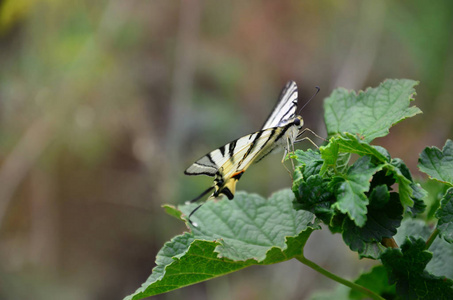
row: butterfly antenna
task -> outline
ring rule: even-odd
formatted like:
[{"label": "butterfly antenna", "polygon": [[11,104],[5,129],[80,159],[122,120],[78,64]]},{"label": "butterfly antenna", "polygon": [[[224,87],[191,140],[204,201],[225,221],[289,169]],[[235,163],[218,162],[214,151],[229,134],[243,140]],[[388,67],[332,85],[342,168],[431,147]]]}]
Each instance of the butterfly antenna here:
[{"label": "butterfly antenna", "polygon": [[299,115],[300,113],[311,100],[319,93],[320,89],[320,88],[321,87],[317,86],[315,87],[317,91],[311,96],[311,97],[303,106],[299,111]]}]

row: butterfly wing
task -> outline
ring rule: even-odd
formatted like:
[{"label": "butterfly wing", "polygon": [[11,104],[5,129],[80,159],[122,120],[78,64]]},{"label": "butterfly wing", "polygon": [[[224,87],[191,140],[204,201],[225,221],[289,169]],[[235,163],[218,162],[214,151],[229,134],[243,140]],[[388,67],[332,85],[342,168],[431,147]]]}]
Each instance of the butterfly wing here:
[{"label": "butterfly wing", "polygon": [[184,173],[187,175],[206,175],[214,177],[214,186],[208,189],[192,201],[197,200],[204,195],[214,189],[212,196],[216,197],[220,194],[224,194],[230,199],[234,199],[235,187],[237,182],[246,170],[251,164],[260,160],[276,148],[287,143],[287,136],[294,136],[294,130],[299,130],[293,121],[297,106],[297,99],[298,95],[297,86],[294,81],[289,81],[281,92],[277,103],[260,131],[244,136],[212,151],[199,159],[186,169]]},{"label": "butterfly wing", "polygon": [[206,175],[215,177],[214,182],[214,191],[213,196],[216,197],[220,194],[225,194],[229,199],[233,199],[234,197],[236,183],[251,164],[260,160],[271,152],[285,140],[287,132],[295,125],[290,123],[282,127],[274,127],[263,130],[247,135],[229,143],[205,155],[195,162],[185,170],[185,175]]},{"label": "butterfly wing", "polygon": [[298,89],[296,83],[290,80],[282,90],[280,94],[279,98],[275,106],[266,121],[262,127],[262,129],[266,129],[274,127],[278,127],[282,125],[287,123],[287,121],[295,117],[296,109],[297,109]]},{"label": "butterfly wing", "polygon": [[242,137],[212,151],[199,159],[190,166],[183,172],[187,175],[206,175],[214,177],[221,171],[221,173],[226,175],[235,170],[243,168],[247,168],[256,153],[262,147],[264,143],[268,142],[268,138],[271,134],[273,130],[263,130]]}]

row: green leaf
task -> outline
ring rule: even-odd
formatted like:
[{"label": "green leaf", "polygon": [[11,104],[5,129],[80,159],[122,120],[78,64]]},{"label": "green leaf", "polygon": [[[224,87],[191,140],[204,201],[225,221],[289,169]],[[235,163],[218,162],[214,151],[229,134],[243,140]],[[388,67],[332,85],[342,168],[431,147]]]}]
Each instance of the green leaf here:
[{"label": "green leaf", "polygon": [[347,219],[344,220],[343,229],[343,239],[352,251],[357,251],[362,257],[362,253],[366,250],[366,244],[377,242],[381,242],[383,238],[391,238],[397,233],[397,229],[400,225],[403,217],[403,208],[396,193],[389,193],[388,189],[386,185],[379,185],[371,193],[369,198],[370,204],[368,207],[367,221],[363,227],[358,227],[351,220]]},{"label": "green leaf", "polygon": [[[428,264],[426,268],[427,271],[437,276],[445,276],[453,280],[453,268],[450,267],[453,265],[453,244],[448,243],[443,239],[435,239],[429,250],[433,253],[433,258]],[[408,218],[403,221],[399,229],[397,234],[394,238],[397,244],[400,245],[410,236],[427,240],[432,232],[432,228],[427,225],[423,220]]]},{"label": "green leaf", "polygon": [[449,188],[440,203],[440,206],[435,215],[439,220],[436,228],[440,231],[440,235],[449,243],[453,243],[453,188]]},{"label": "green leaf", "polygon": [[339,153],[339,147],[337,139],[333,138],[331,138],[328,144],[325,146],[320,147],[320,150],[321,156],[323,160],[323,164],[320,171],[320,174],[323,175],[327,172],[328,169],[333,170],[333,173],[335,173],[336,169],[335,167],[338,159]]},{"label": "green leaf", "polygon": [[447,190],[448,190],[449,186],[443,183],[436,180],[428,180],[421,183],[424,190],[428,193],[424,200],[427,206],[427,210],[426,219],[430,221],[435,218],[435,213],[440,206],[440,202]]},{"label": "green leaf", "polygon": [[371,182],[370,189],[374,189],[376,187],[380,185],[385,185],[389,187],[390,191],[392,186],[396,181],[392,173],[385,169],[383,169],[374,174],[373,178]]},{"label": "green leaf", "polygon": [[380,170],[383,166],[376,166],[371,163],[371,158],[368,156],[364,156],[355,162],[344,177],[334,177],[331,184],[334,188],[334,192],[337,198],[337,202],[332,206],[342,212],[347,213],[350,218],[356,225],[360,227],[364,226],[367,218],[366,215],[367,211],[366,207],[368,204],[368,199],[365,194],[370,188],[370,182],[374,173]]},{"label": "green leaf", "polygon": [[447,184],[453,187],[453,141],[448,139],[442,150],[442,151],[435,147],[426,147],[420,155],[419,162],[418,166],[421,171],[427,174],[431,178]]},{"label": "green leaf", "polygon": [[347,170],[349,166],[348,164],[350,160],[351,156],[351,153],[339,153],[338,156],[338,158],[336,162],[336,166],[335,167],[337,172],[341,173],[345,173]]},{"label": "green leaf", "polygon": [[388,249],[381,255],[381,259],[388,273],[390,283],[396,283],[396,291],[399,296],[406,299],[453,299],[453,281],[444,277],[439,277],[427,272],[425,268],[427,264],[433,256],[431,252],[425,250],[425,240],[412,237],[408,237],[400,249]]},{"label": "green leaf", "polygon": [[[129,300],[152,296],[233,272],[251,265],[260,264],[272,264],[290,259],[297,255],[301,255],[305,243],[314,227],[318,227],[312,225],[314,215],[306,211],[295,211],[292,207],[293,195],[290,190],[283,190],[272,195],[268,200],[257,195],[237,192],[234,200],[223,199],[217,202],[209,201],[193,215],[192,220],[199,224],[197,228],[191,227],[192,231],[176,237],[166,244],[159,252],[156,259],[156,266],[147,281],[133,294],[125,298]],[[194,208],[193,204],[179,208],[186,216]]]},{"label": "green leaf", "polygon": [[335,212],[331,206],[336,200],[329,187],[329,181],[324,179],[319,175],[309,176],[308,181],[299,183],[297,192],[295,193],[296,197],[294,201],[294,209],[302,209],[313,213],[326,224],[329,224]]},{"label": "green leaf", "polygon": [[427,191],[423,189],[420,185],[421,184],[415,183],[414,182],[410,184],[410,186],[412,190],[412,195],[411,199],[415,202],[413,206],[409,208],[409,212],[414,216],[418,214],[420,214],[424,212],[427,206],[426,205],[424,201],[424,200],[427,196]]},{"label": "green leaf", "polygon": [[296,198],[300,197],[298,192],[300,184],[302,184],[305,180],[305,179],[302,173],[303,169],[303,166],[296,166],[294,171],[293,174],[293,179],[292,190],[296,197]]},{"label": "green leaf", "polygon": [[361,156],[367,155],[376,158],[380,162],[390,162],[390,156],[387,150],[381,147],[377,146],[373,146],[366,142],[362,140],[357,136],[347,132],[335,137],[338,140],[339,150],[341,152],[355,153]]},{"label": "green leaf", "polygon": [[310,149],[306,151],[298,150],[295,151],[296,160],[298,165],[302,166],[302,174],[304,178],[308,178],[310,176],[314,175],[319,174],[321,167],[323,163],[323,159],[320,154],[319,151],[314,151]]},{"label": "green leaf", "polygon": [[165,210],[166,213],[180,220],[185,220],[182,217],[182,212],[175,207],[175,206],[167,204],[162,205],[162,206]]},{"label": "green leaf", "polygon": [[[275,245],[286,249],[285,238],[289,236],[296,236],[301,232],[307,229],[314,219],[314,215],[306,211],[295,211],[292,203],[294,196],[291,190],[287,189],[273,194],[268,200],[256,194],[249,194],[242,192],[236,193],[234,200],[230,201],[223,199],[216,203],[209,201],[190,218],[199,226],[191,228],[197,238],[212,240],[213,239],[222,239],[222,243],[216,249],[220,256],[235,260],[245,260],[253,258],[259,261],[264,260],[267,251]],[[193,209],[193,205],[180,207],[184,214],[188,215]]]},{"label": "green leaf", "polygon": [[411,186],[411,182],[412,184],[411,178],[407,178],[406,176],[412,176],[407,171],[407,166],[403,163],[401,159],[396,158],[392,160],[390,164],[386,164],[384,168],[390,171],[393,175],[395,179],[398,184],[398,190],[402,204],[410,207],[414,205],[414,202],[412,198],[413,192]]},{"label": "green leaf", "polygon": [[412,177],[408,168],[400,158],[395,158],[391,160],[390,164],[386,164],[382,167],[391,173],[398,184],[398,190],[400,198],[402,204],[409,207],[414,207],[416,201],[417,205],[415,212],[422,211],[425,206],[422,199],[426,196],[426,191],[423,190],[420,185],[413,183]]},{"label": "green leaf", "polygon": [[338,133],[348,132],[359,136],[364,142],[369,142],[378,137],[386,136],[389,132],[390,127],[406,118],[414,116],[422,112],[415,106],[410,107],[410,102],[414,99],[415,91],[414,87],[418,82],[411,80],[402,79],[400,80],[387,80],[382,83],[376,88],[368,88],[365,92],[361,91],[358,93],[341,88],[336,89],[324,102],[326,126],[329,137]]},{"label": "green leaf", "polygon": [[359,253],[359,257],[362,258],[368,258],[376,260],[379,259],[380,255],[385,251],[386,247],[385,247],[379,242],[372,242],[370,243],[366,243],[364,248],[362,252]]},{"label": "green leaf", "polygon": [[325,175],[327,171],[329,174],[333,174],[342,173],[346,171],[348,166],[348,163],[350,159],[350,153],[344,152],[340,152],[340,146],[338,142],[339,139],[336,137],[330,139],[328,144],[319,148],[321,155],[324,162],[319,173],[322,175]]},{"label": "green leaf", "polygon": [[125,298],[125,300],[139,299],[163,293],[192,284],[230,273],[246,267],[253,264],[253,261],[239,262],[232,262],[225,259],[218,258],[214,248],[219,245],[219,242],[215,242],[199,240],[195,240],[191,234],[187,233],[176,237],[169,242],[161,249],[156,258],[156,266],[151,275],[142,286],[134,293]]},{"label": "green leaf", "polygon": [[[386,299],[393,298],[395,297],[395,285],[389,285],[388,280],[387,273],[385,267],[381,265],[379,265],[372,268],[370,272],[362,273],[358,279],[353,282],[367,288],[372,291]],[[355,290],[351,290],[349,295],[351,299],[363,299],[367,297],[365,295]]]}]

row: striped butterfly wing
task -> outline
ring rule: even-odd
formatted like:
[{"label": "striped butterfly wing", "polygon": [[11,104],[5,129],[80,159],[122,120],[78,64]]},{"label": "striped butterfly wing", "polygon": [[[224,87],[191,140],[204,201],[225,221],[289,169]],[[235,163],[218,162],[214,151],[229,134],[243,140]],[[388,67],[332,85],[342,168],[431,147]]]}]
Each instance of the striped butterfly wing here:
[{"label": "striped butterfly wing", "polygon": [[[289,81],[283,89],[275,106],[267,120],[260,131],[244,136],[212,151],[199,159],[186,169],[184,173],[187,175],[205,175],[214,177],[214,185],[209,188],[191,202],[196,201],[214,189],[212,196],[216,197],[220,194],[224,194],[230,199],[234,199],[235,187],[237,182],[246,170],[251,164],[260,160],[279,146],[285,146],[287,142],[287,136],[294,136],[294,130],[298,130],[300,123],[294,123],[298,95],[297,86],[294,81]],[[197,207],[191,214],[196,211]]]},{"label": "striped butterfly wing", "polygon": [[206,175],[214,177],[220,172],[225,175],[226,175],[239,169],[247,168],[258,153],[264,149],[272,134],[273,129],[269,129],[256,132],[242,137],[212,151],[199,159],[186,169],[184,173],[187,175]]},{"label": "striped butterfly wing", "polygon": [[262,127],[264,129],[281,126],[283,124],[287,123],[287,121],[295,117],[297,107],[298,93],[298,89],[296,83],[290,80],[282,90],[280,94],[279,98],[275,106],[266,121]]},{"label": "striped butterfly wing", "polygon": [[216,197],[220,194],[224,194],[231,200],[234,196],[236,183],[251,164],[259,160],[268,154],[278,145],[276,141],[280,140],[290,126],[276,127],[263,130],[247,135],[229,143],[209,153],[198,160],[185,170],[185,174],[190,175],[202,175],[215,176],[214,185],[215,190],[213,195]]}]

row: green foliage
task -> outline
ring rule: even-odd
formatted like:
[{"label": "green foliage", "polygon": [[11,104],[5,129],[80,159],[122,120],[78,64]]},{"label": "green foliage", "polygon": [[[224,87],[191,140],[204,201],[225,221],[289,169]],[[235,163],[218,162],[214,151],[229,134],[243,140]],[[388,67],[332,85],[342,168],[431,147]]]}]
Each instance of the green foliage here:
[{"label": "green foliage", "polygon": [[[329,144],[319,149],[320,155],[310,150],[305,152],[298,149],[295,154],[296,161],[301,163],[296,167],[293,188],[296,197],[295,208],[308,210],[328,225],[333,232],[341,232],[344,240],[351,250],[359,252],[360,257],[367,257],[377,259],[384,249],[377,244],[384,238],[390,238],[395,235],[402,219],[405,207],[414,215],[422,213],[425,207],[422,200],[427,194],[420,186],[414,182],[408,168],[401,159],[396,158],[392,159],[387,151],[381,147],[371,145],[360,138],[357,134],[349,133],[339,133],[330,139]],[[343,157],[350,157],[350,153],[362,156],[349,167]],[[394,183],[398,183],[398,193],[392,191]],[[413,95],[408,93],[407,98]]]},{"label": "green foliage", "polygon": [[439,220],[437,225],[437,229],[439,230],[442,237],[449,243],[453,243],[453,188],[450,188],[445,194],[440,203],[440,206],[435,215]]},{"label": "green foliage", "polygon": [[331,185],[337,200],[333,205],[333,208],[338,210],[343,213],[347,213],[357,226],[363,227],[367,219],[366,215],[367,211],[366,207],[369,203],[368,199],[365,194],[365,192],[369,191],[370,184],[373,174],[380,170],[380,167],[371,163],[371,157],[367,156],[363,156],[348,169],[347,173],[332,178]]},{"label": "green foliage", "polygon": [[173,216],[178,219],[183,220],[182,215],[183,215],[182,212],[175,207],[171,205],[163,205],[162,207],[164,208],[166,213],[172,216]]},{"label": "green foliage", "polygon": [[[433,256],[425,270],[437,276],[444,276],[453,280],[453,268],[450,267],[453,265],[453,245],[442,239],[436,238],[428,250],[433,253]],[[398,232],[395,238],[396,243],[399,245],[403,244],[408,237],[421,238],[426,241],[432,234],[432,227],[426,224],[425,220],[408,218],[402,221],[401,227],[398,228]]]},{"label": "green foliage", "polygon": [[426,212],[426,220],[432,220],[435,218],[435,214],[440,205],[440,202],[449,187],[447,185],[435,180],[430,180],[421,183],[423,189],[427,191],[427,196],[423,200],[427,207]]},{"label": "green foliage", "polygon": [[[387,273],[384,266],[379,265],[372,268],[370,272],[362,273],[355,281],[355,283],[365,287],[384,297],[385,298],[389,298],[395,294],[395,285],[388,285],[388,278]],[[351,290],[349,296],[350,299],[364,299],[364,294],[360,293],[355,290]]]},{"label": "green foliage", "polygon": [[430,178],[434,179],[447,184],[453,187],[453,141],[448,139],[442,150],[435,147],[428,147],[424,149],[420,156],[419,161],[419,165],[420,170],[428,174]]},{"label": "green foliage", "polygon": [[[414,98],[416,82],[411,80],[387,80],[378,87],[357,93],[337,88],[325,102],[325,120],[330,138],[329,143],[318,150],[297,151],[289,156],[295,161],[292,189],[276,193],[267,200],[257,195],[238,192],[233,201],[222,200],[205,204],[192,218],[199,226],[190,226],[191,232],[176,237],[165,245],[158,255],[155,269],[143,286],[126,299],[139,299],[226,274],[254,264],[271,264],[294,258],[332,279],[353,289],[349,294],[342,288],[329,293],[319,293],[311,299],[339,298],[345,299],[380,298],[428,299],[453,297],[453,271],[450,267],[453,263],[452,227],[453,213],[453,187],[440,198],[438,194],[445,188],[434,185],[430,190],[436,191],[436,196],[430,195],[413,179],[409,169],[400,158],[392,158],[386,149],[369,143],[375,138],[385,136],[391,126],[421,112],[418,108],[409,105]],[[346,245],[360,256],[382,261],[382,265],[375,266],[370,272],[363,274],[353,283],[332,274],[304,257],[303,248],[309,236],[319,222],[324,222],[333,233],[341,233]],[[431,177],[450,185],[453,177],[452,142],[448,141],[443,150],[428,148],[421,154],[419,167]],[[183,220],[195,206],[191,204],[177,208],[165,206],[168,213]],[[427,221],[438,219],[437,229],[433,232]],[[432,197],[428,212],[424,213],[427,206],[423,200]],[[435,238],[439,232],[443,239]]]},{"label": "green foliage", "polygon": [[362,253],[365,250],[366,243],[379,242],[384,238],[389,238],[395,235],[402,219],[402,207],[396,194],[397,193],[389,193],[387,185],[382,185],[375,188],[370,195],[370,202],[368,215],[368,219],[363,227],[358,227],[349,219],[345,218],[343,225],[343,238],[346,244],[350,246],[351,250]]},{"label": "green foliage", "polygon": [[[421,171],[425,172],[431,178],[449,186],[453,186],[453,141],[448,139],[442,150],[435,147],[428,147],[424,149],[420,156],[418,165]],[[435,213],[435,217],[439,220],[437,226],[441,236],[449,243],[453,243],[453,188],[449,188],[438,203],[439,197],[434,196],[434,203],[433,207],[435,208],[440,205]]]},{"label": "green foliage", "polygon": [[400,249],[388,249],[381,255],[381,259],[388,273],[390,284],[396,283],[396,288],[397,292],[402,298],[409,299],[453,299],[453,280],[433,275],[427,272],[425,268],[428,263],[432,258],[433,254],[425,249],[425,241],[419,238],[409,237],[403,244]]},{"label": "green foliage", "polygon": [[[355,153],[361,156],[366,155],[372,157],[380,162],[390,162],[390,156],[386,149],[378,146],[374,146],[362,140],[356,136],[347,132],[342,133],[336,139],[332,140],[340,146],[337,152]],[[320,152],[324,154],[323,150]]]},{"label": "green foliage", "polygon": [[[285,261],[301,254],[304,245],[311,231],[319,227],[313,225],[314,215],[306,211],[295,211],[292,207],[293,193],[289,190],[283,190],[272,195],[268,200],[257,195],[237,192],[233,202],[223,198],[220,202],[207,202],[192,219],[199,225],[196,227],[190,226],[192,232],[179,235],[164,245],[157,255],[156,264],[152,274],[144,284],[133,294],[125,299],[138,299],[162,293],[233,272],[251,265],[262,264],[271,264]],[[179,210],[186,215],[194,208],[193,204],[180,207]],[[173,208],[169,213],[176,215]]]},{"label": "green foliage", "polygon": [[347,132],[356,134],[367,143],[378,137],[382,137],[388,134],[391,126],[405,119],[413,116],[422,112],[417,107],[409,106],[410,102],[414,99],[415,92],[414,87],[418,82],[411,80],[386,80],[378,88],[370,88],[364,91],[358,93],[341,88],[334,90],[330,97],[327,98],[324,103],[325,113],[325,120],[328,134],[331,136],[338,133]]}]

